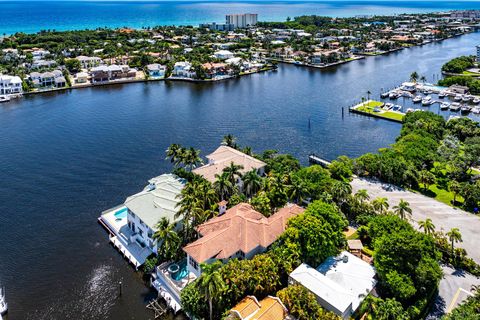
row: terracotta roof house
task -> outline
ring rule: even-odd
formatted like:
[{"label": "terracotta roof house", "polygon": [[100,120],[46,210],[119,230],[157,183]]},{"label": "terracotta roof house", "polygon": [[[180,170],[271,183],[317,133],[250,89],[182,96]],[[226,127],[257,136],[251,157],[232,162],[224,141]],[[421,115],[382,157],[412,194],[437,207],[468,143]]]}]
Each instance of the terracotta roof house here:
[{"label": "terracotta roof house", "polygon": [[[202,176],[211,182],[215,182],[215,174],[222,174],[224,168],[228,167],[232,162],[243,167],[240,171],[243,174],[254,169],[256,169],[259,175],[263,175],[266,164],[259,160],[240,151],[230,147],[221,145],[212,153],[206,156],[208,163],[193,170],[192,172]],[[241,180],[239,179],[238,183],[241,184]]]},{"label": "terracotta roof house", "polygon": [[234,320],[238,319],[242,320],[246,319],[251,320],[284,320],[288,313],[286,308],[278,297],[268,296],[259,302],[258,301],[255,296],[247,296],[233,308],[230,310],[230,314],[227,318],[227,320]]},{"label": "terracotta roof house", "polygon": [[294,204],[288,204],[284,207],[268,218],[258,212],[248,203],[241,203],[229,209],[223,214],[211,219],[196,228],[201,237],[183,248],[187,254],[189,271],[198,276],[201,274],[200,263],[209,263],[219,259],[225,262],[232,258],[242,258],[250,259],[255,255],[264,251],[283,233],[286,228],[288,219],[303,212],[304,209]]}]

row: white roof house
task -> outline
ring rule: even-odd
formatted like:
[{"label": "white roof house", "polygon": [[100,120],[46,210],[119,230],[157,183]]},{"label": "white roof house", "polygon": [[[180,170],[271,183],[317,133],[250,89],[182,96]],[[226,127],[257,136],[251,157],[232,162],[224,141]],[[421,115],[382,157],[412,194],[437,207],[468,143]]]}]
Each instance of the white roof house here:
[{"label": "white roof house", "polygon": [[302,264],[290,274],[289,279],[290,284],[298,283],[306,288],[316,296],[318,301],[321,306],[345,319],[349,318],[355,311],[363,300],[376,285],[375,274],[375,270],[373,266],[349,253],[345,251],[336,257],[330,257],[316,269],[313,268],[306,264]]},{"label": "white roof house", "polygon": [[214,53],[214,56],[219,59],[229,59],[234,57],[234,53],[230,52],[232,51],[224,50],[219,50]]}]

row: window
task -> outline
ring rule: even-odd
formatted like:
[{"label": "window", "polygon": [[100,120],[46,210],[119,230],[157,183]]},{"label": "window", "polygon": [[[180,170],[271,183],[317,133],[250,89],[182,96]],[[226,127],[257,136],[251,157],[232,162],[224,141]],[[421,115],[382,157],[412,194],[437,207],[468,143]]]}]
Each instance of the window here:
[{"label": "window", "polygon": [[195,270],[198,270],[198,264],[193,258],[189,256],[189,264],[194,267]]}]

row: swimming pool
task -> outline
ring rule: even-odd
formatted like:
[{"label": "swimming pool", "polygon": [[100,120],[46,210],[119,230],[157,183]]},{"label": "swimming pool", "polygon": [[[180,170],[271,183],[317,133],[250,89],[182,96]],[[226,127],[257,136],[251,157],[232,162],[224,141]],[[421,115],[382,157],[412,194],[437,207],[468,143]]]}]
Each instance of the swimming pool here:
[{"label": "swimming pool", "polygon": [[114,215],[116,218],[117,219],[123,219],[127,217],[127,213],[128,209],[125,207],[123,207],[123,208],[115,212]]},{"label": "swimming pool", "polygon": [[178,264],[180,268],[179,271],[171,275],[172,278],[177,281],[181,280],[187,276],[188,276],[189,272],[187,266],[186,260],[184,260]]}]

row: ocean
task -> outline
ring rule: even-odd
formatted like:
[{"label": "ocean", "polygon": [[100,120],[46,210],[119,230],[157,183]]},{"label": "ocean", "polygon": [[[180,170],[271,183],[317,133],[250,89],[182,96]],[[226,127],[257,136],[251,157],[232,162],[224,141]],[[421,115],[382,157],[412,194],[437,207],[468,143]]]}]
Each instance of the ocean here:
[{"label": "ocean", "polygon": [[10,1],[0,0],[0,34],[12,34],[16,32],[30,33],[48,29],[63,30],[92,29],[100,27],[130,27],[137,28],[161,25],[197,25],[204,22],[223,22],[225,14],[250,12],[259,14],[259,21],[283,21],[288,17],[313,14],[339,17],[376,14],[381,15],[452,10],[457,9],[480,9],[480,1],[367,1],[363,0],[351,1],[328,0],[324,1],[193,1],[81,1]]}]

